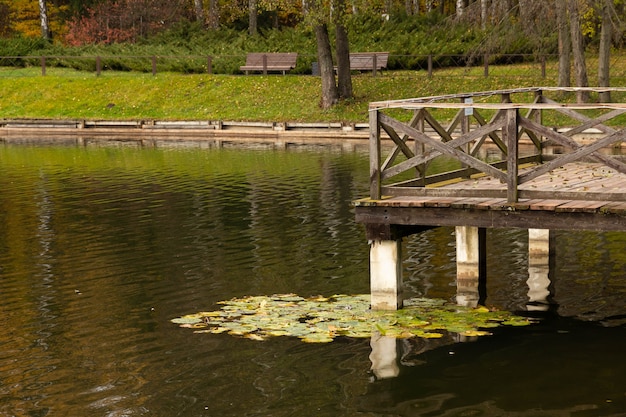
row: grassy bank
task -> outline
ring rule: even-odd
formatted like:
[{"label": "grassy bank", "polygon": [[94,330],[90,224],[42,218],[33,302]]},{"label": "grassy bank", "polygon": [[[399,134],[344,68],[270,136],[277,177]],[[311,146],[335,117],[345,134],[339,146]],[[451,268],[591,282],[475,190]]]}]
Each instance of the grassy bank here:
[{"label": "grassy bank", "polygon": [[155,75],[130,72],[107,72],[98,77],[94,74],[65,69],[50,69],[44,78],[36,68],[0,68],[0,118],[93,119],[123,120],[128,119],[197,120],[321,122],[326,121],[366,122],[368,102],[374,101],[496,89],[555,84],[554,77],[541,78],[538,70],[529,71],[529,67],[513,66],[500,71],[506,75],[483,77],[481,68],[470,69],[462,68],[438,72],[430,79],[425,71],[389,71],[375,78],[369,74],[354,74],[353,81],[355,98],[327,111],[320,109],[320,78],[307,75],[249,75],[224,75],[161,73]]}]

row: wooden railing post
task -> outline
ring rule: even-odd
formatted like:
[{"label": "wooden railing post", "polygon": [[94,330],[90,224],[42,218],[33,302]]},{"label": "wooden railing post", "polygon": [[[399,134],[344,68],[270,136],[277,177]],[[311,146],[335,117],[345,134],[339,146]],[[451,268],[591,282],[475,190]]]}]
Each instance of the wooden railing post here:
[{"label": "wooden railing post", "polygon": [[432,54],[429,54],[428,57],[428,78],[432,78],[433,74],[433,63]]},{"label": "wooden railing post", "polygon": [[484,72],[484,77],[488,77],[489,75],[489,61],[488,63],[489,58],[488,54],[486,54],[483,56]]},{"label": "wooden railing post", "polygon": [[376,109],[370,109],[369,114],[369,123],[370,135],[369,142],[370,164],[370,199],[377,200],[381,198],[381,186],[380,157],[381,149],[380,138],[379,111]]},{"label": "wooden railing post", "polygon": [[516,203],[518,200],[518,140],[517,136],[518,128],[518,109],[513,108],[506,110],[505,123],[503,130],[503,135],[507,148],[507,201],[510,203]]},{"label": "wooden railing post", "polygon": [[[540,135],[539,134],[538,139],[540,145],[538,151],[540,160],[543,164],[544,142],[544,136]],[[534,120],[538,125],[543,125],[543,110],[540,109],[535,111],[534,116]],[[543,103],[543,90],[539,89],[535,91],[535,103]]]},{"label": "wooden railing post", "polygon": [[[461,134],[464,135],[470,132],[470,118],[473,114],[473,109],[470,107],[466,107],[463,111],[463,115],[461,119]],[[473,103],[473,97],[462,97],[461,100],[462,103],[465,104]],[[471,144],[467,143],[464,147],[464,152],[469,155],[471,152]],[[470,168],[466,163],[461,165],[466,169]],[[469,169],[466,178],[470,178]]]},{"label": "wooden railing post", "polygon": [[208,55],[210,56],[207,56],[207,72],[208,74],[212,74],[213,73],[212,66],[212,56]]},{"label": "wooden railing post", "polygon": [[46,74],[46,58],[45,56],[41,56],[41,66],[42,76],[45,76]]},{"label": "wooden railing post", "polygon": [[[416,110],[416,114],[414,116],[416,120],[415,125],[418,130],[423,133],[425,132],[425,122],[424,109]],[[421,185],[425,187],[426,185],[426,175],[427,165],[428,164],[424,163],[417,167],[421,181]],[[419,141],[415,140],[414,147],[414,152],[417,157],[424,154],[426,150],[425,144]]]}]

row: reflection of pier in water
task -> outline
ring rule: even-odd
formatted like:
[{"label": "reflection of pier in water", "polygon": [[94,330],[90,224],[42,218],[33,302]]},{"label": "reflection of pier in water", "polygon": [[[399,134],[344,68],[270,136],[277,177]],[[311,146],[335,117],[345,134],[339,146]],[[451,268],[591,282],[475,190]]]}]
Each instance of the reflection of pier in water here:
[{"label": "reflection of pier in water", "polygon": [[[371,369],[376,379],[384,379],[398,376],[400,371],[399,364],[407,362],[407,356],[416,356],[426,351],[459,342],[468,342],[475,341],[478,337],[453,334],[447,334],[441,339],[423,339],[416,341],[398,340],[394,337],[385,336],[374,334],[370,342],[372,351],[370,358],[372,365]],[[530,312],[546,312],[555,307],[552,302],[552,283],[550,279],[550,271],[554,253],[550,249],[551,245],[549,230],[541,229],[529,229],[528,244],[529,249],[528,264],[528,287],[526,308]],[[475,306],[479,304],[483,304],[487,297],[485,274],[483,270],[476,280],[467,280],[457,279],[457,302],[462,305]],[[465,264],[457,262],[457,268],[462,269]],[[414,360],[410,360],[408,366],[415,366]]]},{"label": "reflection of pier in water", "polygon": [[[528,230],[528,310],[544,310],[550,308],[550,245],[554,243],[549,230],[626,231],[626,162],[611,152],[626,139],[623,116],[626,111],[626,88],[609,88],[614,103],[577,104],[562,100],[584,90],[592,94],[602,92],[598,89],[528,88],[372,103],[370,107],[370,196],[355,202],[356,221],[364,224],[370,243],[370,277],[373,309],[395,309],[402,306],[402,238],[434,227],[454,226],[456,231],[457,301],[465,306],[485,302],[486,228],[522,228]],[[459,169],[433,175],[430,168],[441,158],[454,161]],[[384,156],[381,144],[383,131],[396,145]],[[569,126],[557,129],[548,124]],[[452,120],[447,127],[440,120]]]}]

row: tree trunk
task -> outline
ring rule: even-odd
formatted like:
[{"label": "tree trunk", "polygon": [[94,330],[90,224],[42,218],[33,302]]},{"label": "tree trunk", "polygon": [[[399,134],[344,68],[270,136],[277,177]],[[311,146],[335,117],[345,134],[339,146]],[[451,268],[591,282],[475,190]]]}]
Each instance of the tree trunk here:
[{"label": "tree trunk", "polygon": [[327,109],[338,103],[338,93],[336,84],[332,59],[332,54],[328,32],[326,24],[318,23],[314,28],[316,36],[317,46],[318,62],[320,71],[322,88],[322,96],[320,105],[323,109]]},{"label": "tree trunk", "polygon": [[539,6],[535,0],[518,0],[518,7],[516,7],[517,13],[521,22],[533,22],[533,14],[535,13],[534,6]]},{"label": "tree trunk", "polygon": [[508,15],[512,15],[517,14],[518,11],[519,10],[514,7],[515,5],[514,0],[504,0],[505,9],[507,14]]},{"label": "tree trunk", "polygon": [[[588,81],[584,51],[584,46],[580,23],[578,0],[569,0],[569,6],[568,10],[569,14],[570,27],[572,42],[572,50],[574,61],[575,81],[577,87],[589,87]],[[589,102],[589,93],[580,91],[577,95],[578,102]]]},{"label": "tree trunk", "polygon": [[417,15],[419,14],[419,0],[405,0],[405,7],[406,13],[408,16]]},{"label": "tree trunk", "polygon": [[567,0],[555,0],[557,18],[558,38],[559,69],[558,72],[558,87],[569,87],[571,84],[571,39],[567,15]]},{"label": "tree trunk", "polygon": [[464,0],[456,0],[456,16],[457,18],[461,18],[463,16],[464,12]]},{"label": "tree trunk", "polygon": [[345,0],[335,0],[334,4],[336,12],[335,15],[335,32],[336,42],[335,49],[337,60],[337,82],[339,99],[349,99],[353,97],[350,63],[350,52],[348,34],[345,24],[346,19]]},{"label": "tree trunk", "polygon": [[[612,29],[611,14],[612,0],[603,0],[601,5],[602,9],[601,18],[602,16],[599,50],[598,79],[598,86],[603,87],[610,87],[610,73],[609,69],[610,61],[610,54],[612,35]],[[610,102],[611,100],[610,92],[601,92],[599,95],[600,102],[605,103]]]},{"label": "tree trunk", "polygon": [[204,25],[204,15],[203,0],[194,0],[194,7],[196,19],[196,21]]},{"label": "tree trunk", "polygon": [[349,46],[348,36],[346,28],[340,23],[336,23],[336,46],[337,64],[338,90],[339,98],[344,99],[349,99],[353,96],[350,65]]},{"label": "tree trunk", "polygon": [[509,0],[494,0],[492,3],[492,16],[497,16],[500,20],[508,16],[511,11],[511,5]]},{"label": "tree trunk", "polygon": [[51,40],[51,32],[49,24],[47,6],[45,0],[39,0],[40,19],[41,23],[41,29],[42,37],[47,40]]},{"label": "tree trunk", "polygon": [[486,30],[488,17],[488,1],[490,0],[481,0],[480,7],[481,5],[481,26],[483,30]]},{"label": "tree trunk", "polygon": [[257,0],[249,0],[249,33],[251,36],[255,36],[258,32],[257,24],[258,16]]},{"label": "tree trunk", "polygon": [[219,28],[219,13],[218,0],[210,0],[209,5],[209,19],[208,24],[209,28],[213,29],[215,30]]}]

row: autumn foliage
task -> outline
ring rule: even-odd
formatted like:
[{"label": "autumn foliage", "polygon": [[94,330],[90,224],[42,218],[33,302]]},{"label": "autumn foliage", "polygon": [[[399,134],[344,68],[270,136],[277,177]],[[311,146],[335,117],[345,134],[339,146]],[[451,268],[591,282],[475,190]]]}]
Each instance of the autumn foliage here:
[{"label": "autumn foliage", "polygon": [[181,1],[173,0],[119,0],[111,3],[101,3],[87,9],[84,14],[71,20],[68,24],[68,30],[64,41],[71,46],[78,46],[86,44],[107,44],[127,42],[135,42],[140,36],[148,36],[168,27],[173,23],[187,17],[189,11],[187,5]]},{"label": "autumn foliage", "polygon": [[[37,37],[41,36],[40,16],[38,2],[33,0],[0,0],[0,36],[7,37],[17,35],[28,37]],[[48,7],[48,13],[51,23],[51,30],[55,36],[63,36],[65,32],[66,28],[61,17],[67,13],[68,7],[65,5],[49,2]]]}]

